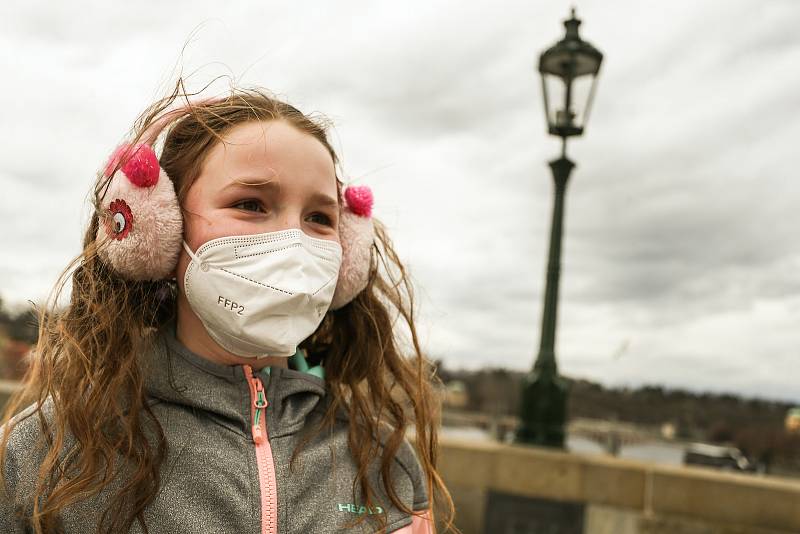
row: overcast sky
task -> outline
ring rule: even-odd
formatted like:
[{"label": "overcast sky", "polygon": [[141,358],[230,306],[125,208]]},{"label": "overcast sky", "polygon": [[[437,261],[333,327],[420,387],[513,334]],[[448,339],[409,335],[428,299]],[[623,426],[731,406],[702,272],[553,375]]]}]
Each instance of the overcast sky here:
[{"label": "overcast sky", "polygon": [[800,175],[800,4],[796,0],[652,1],[553,1],[271,2],[176,2],[97,3],[5,1],[0,8],[0,100],[0,297],[7,302],[41,301],[79,247],[89,212],[86,200],[95,172],[141,110],[169,88],[180,68],[195,88],[222,74],[242,85],[262,85],[307,112],[322,112],[336,124],[332,134],[348,179],[371,186],[376,196],[375,215],[385,222],[417,285],[422,339],[430,355],[455,368],[501,365],[521,371],[532,367],[538,348],[552,201],[552,178],[547,162],[560,154],[560,141],[546,134],[540,80],[535,68],[540,52],[561,38],[570,6],[576,7],[582,36],[606,55],[586,135],[568,142],[568,156],[578,164],[568,185],[556,354],[562,373],[614,385],[652,384],[800,401]]}]

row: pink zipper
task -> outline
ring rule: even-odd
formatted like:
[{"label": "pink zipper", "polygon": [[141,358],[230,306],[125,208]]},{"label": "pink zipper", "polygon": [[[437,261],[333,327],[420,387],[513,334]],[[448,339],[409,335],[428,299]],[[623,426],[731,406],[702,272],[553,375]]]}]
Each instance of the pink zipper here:
[{"label": "pink zipper", "polygon": [[259,377],[254,375],[252,368],[248,365],[243,365],[249,386],[251,398],[252,428],[252,434],[255,444],[259,480],[261,500],[262,524],[261,534],[277,534],[277,495],[273,456],[268,437],[266,421],[266,408],[268,404],[262,382]]}]

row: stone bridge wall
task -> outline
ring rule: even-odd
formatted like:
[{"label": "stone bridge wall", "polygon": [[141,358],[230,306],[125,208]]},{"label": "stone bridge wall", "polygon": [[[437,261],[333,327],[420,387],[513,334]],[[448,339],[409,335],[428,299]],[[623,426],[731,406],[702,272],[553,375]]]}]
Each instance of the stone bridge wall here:
[{"label": "stone bridge wall", "polygon": [[[800,480],[721,472],[710,469],[665,466],[610,457],[559,452],[546,449],[493,443],[480,443],[442,438],[440,450],[440,469],[456,503],[457,525],[465,534],[500,532],[519,532],[567,534],[800,534]],[[489,503],[504,510],[500,515],[489,508]],[[544,518],[553,516],[550,525]]]}]

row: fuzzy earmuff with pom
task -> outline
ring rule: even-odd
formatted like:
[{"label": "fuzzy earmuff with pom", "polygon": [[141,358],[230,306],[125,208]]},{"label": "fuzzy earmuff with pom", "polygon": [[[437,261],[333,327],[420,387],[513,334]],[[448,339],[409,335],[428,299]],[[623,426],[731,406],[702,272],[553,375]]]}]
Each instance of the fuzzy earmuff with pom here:
[{"label": "fuzzy earmuff with pom", "polygon": [[335,310],[345,305],[366,287],[369,275],[371,250],[374,240],[374,229],[371,215],[373,203],[373,196],[371,190],[366,186],[350,186],[345,189],[344,196],[346,206],[340,211],[339,234],[344,259],[341,265],[336,289],[329,309]]},{"label": "fuzzy earmuff with pom", "polygon": [[133,280],[157,280],[167,278],[175,267],[180,252],[183,230],[183,221],[173,184],[160,167],[155,153],[149,145],[141,144],[133,146],[125,144],[116,149],[105,167],[104,176],[111,178],[101,204],[105,209],[101,215],[96,240],[100,256],[124,277]]}]

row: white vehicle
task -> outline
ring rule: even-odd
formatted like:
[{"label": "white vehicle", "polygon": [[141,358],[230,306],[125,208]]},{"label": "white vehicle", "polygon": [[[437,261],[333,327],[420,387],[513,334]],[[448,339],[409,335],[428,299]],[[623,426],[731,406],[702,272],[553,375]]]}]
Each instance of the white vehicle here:
[{"label": "white vehicle", "polygon": [[684,452],[683,461],[685,465],[697,465],[713,467],[724,470],[741,471],[755,471],[756,467],[746,457],[738,448],[731,446],[722,446],[698,443],[694,443],[687,446]]}]

